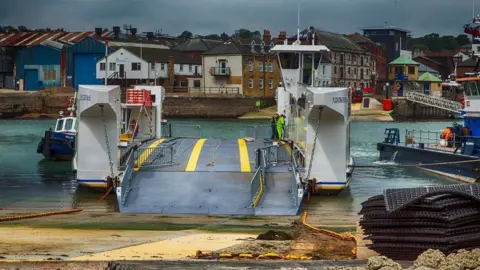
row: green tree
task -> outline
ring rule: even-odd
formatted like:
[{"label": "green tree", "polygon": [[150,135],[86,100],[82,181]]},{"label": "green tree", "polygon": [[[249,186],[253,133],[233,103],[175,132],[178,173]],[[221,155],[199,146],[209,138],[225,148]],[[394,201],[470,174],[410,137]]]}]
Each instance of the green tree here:
[{"label": "green tree", "polygon": [[242,28],[242,29],[237,30],[236,32],[236,36],[239,36],[237,37],[245,39],[249,38],[252,38],[253,37],[253,33],[250,30]]},{"label": "green tree", "polygon": [[186,40],[192,38],[193,36],[193,35],[190,31],[184,30],[186,31],[183,31],[181,35],[178,36],[178,38]]},{"label": "green tree", "polygon": [[460,46],[460,47],[471,43],[470,39],[467,35],[463,34],[461,34],[457,36],[456,39],[458,46]]},{"label": "green tree", "polygon": [[262,37],[262,33],[261,35],[260,31],[257,30],[257,31],[252,32],[253,38],[257,38],[261,39]]},{"label": "green tree", "polygon": [[228,41],[230,38],[230,37],[227,33],[223,32],[220,36],[220,39],[224,41]]},{"label": "green tree", "polygon": [[218,40],[220,40],[221,39],[219,35],[217,34],[212,34],[204,36],[205,39]]}]

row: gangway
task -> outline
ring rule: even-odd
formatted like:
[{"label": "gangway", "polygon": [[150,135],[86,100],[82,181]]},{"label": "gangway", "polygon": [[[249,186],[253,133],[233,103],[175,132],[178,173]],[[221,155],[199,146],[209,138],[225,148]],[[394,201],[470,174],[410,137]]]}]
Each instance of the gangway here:
[{"label": "gangway", "polygon": [[455,113],[456,113],[460,114],[462,108],[461,103],[440,97],[428,95],[422,94],[424,93],[410,91],[406,95],[407,100],[410,101],[421,104],[437,108]]}]

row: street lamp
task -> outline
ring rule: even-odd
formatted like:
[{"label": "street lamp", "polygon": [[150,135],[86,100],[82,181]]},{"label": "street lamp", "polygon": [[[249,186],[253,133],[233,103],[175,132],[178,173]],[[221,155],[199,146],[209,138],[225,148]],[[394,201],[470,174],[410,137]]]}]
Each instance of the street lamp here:
[{"label": "street lamp", "polygon": [[457,76],[457,68],[458,64],[460,64],[462,62],[463,58],[461,54],[460,53],[453,56],[454,66],[455,64],[454,68],[455,66],[454,73],[456,79]]}]

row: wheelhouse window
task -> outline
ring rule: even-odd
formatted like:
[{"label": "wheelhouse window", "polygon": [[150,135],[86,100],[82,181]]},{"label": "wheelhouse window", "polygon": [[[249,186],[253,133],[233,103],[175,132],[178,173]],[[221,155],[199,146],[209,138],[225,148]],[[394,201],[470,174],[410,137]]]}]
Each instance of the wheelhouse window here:
[{"label": "wheelhouse window", "polygon": [[299,67],[299,63],[300,55],[297,53],[280,53],[279,56],[282,69],[298,69]]},{"label": "wheelhouse window", "polygon": [[55,131],[59,131],[63,129],[64,121],[63,119],[59,120],[58,119]]},{"label": "wheelhouse window", "polygon": [[65,125],[65,130],[72,130],[74,127],[74,120],[72,118],[68,118],[67,120],[66,118]]},{"label": "wheelhouse window", "polygon": [[465,95],[468,96],[480,96],[480,93],[478,88],[478,84],[475,82],[468,82],[464,84],[465,91]]}]

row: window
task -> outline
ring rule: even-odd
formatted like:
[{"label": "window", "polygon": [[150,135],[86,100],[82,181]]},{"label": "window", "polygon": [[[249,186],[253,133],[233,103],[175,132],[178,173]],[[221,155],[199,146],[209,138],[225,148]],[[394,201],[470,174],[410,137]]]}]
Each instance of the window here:
[{"label": "window", "polygon": [[337,68],[338,67],[334,66],[334,74],[337,74]]},{"label": "window", "polygon": [[354,68],[354,75],[357,76],[358,76],[357,68]]},{"label": "window", "polygon": [[62,120],[64,119],[60,120],[57,122],[56,131],[59,131],[63,129],[64,120]]},{"label": "window", "polygon": [[280,53],[279,56],[280,60],[280,64],[283,69],[298,69],[299,67],[299,62],[300,58],[298,53]]},{"label": "window", "polygon": [[262,72],[264,71],[264,65],[263,61],[261,61],[258,63],[259,69],[259,71]]},{"label": "window", "polygon": [[249,79],[249,88],[252,89],[253,89],[253,79]]},{"label": "window", "polygon": [[340,64],[344,64],[344,56],[342,53],[340,56]]},{"label": "window", "polygon": [[248,69],[251,73],[253,70],[253,65],[252,61],[248,61]]},{"label": "window", "polygon": [[152,63],[151,64],[151,70],[155,70],[155,64],[157,63],[154,62]]},{"label": "window", "polygon": [[181,82],[180,80],[180,85],[178,86],[183,87],[188,87],[188,81],[182,80]]},{"label": "window", "polygon": [[364,66],[364,59],[362,56],[360,59],[360,65],[363,66]]},{"label": "window", "polygon": [[352,60],[354,63],[355,65],[356,63],[356,57],[357,56],[353,55]]},{"label": "window", "polygon": [[399,51],[399,45],[398,41],[395,45],[395,50],[398,51]]},{"label": "window", "polygon": [[408,69],[408,74],[415,74],[415,67],[411,66],[409,66]]},{"label": "window", "polygon": [[351,70],[350,67],[348,67],[347,72],[348,76],[349,75],[351,74]]},{"label": "window", "polygon": [[164,71],[165,69],[165,65],[163,62],[161,65],[161,71]]},{"label": "window", "polygon": [[273,89],[273,79],[270,79],[269,82],[269,89]]},{"label": "window", "polygon": [[201,86],[201,81],[199,80],[194,80],[194,88],[200,88]]},{"label": "window", "polygon": [[55,81],[56,79],[56,71],[54,70],[44,70],[44,80],[47,81]]},{"label": "window", "polygon": [[132,63],[132,71],[140,71],[141,69],[141,63]]},{"label": "window", "polygon": [[259,88],[262,89],[264,88],[264,80],[263,79],[259,79]]},{"label": "window", "polygon": [[100,63],[100,69],[101,71],[105,71],[105,63]]},{"label": "window", "polygon": [[322,65],[322,74],[325,75],[325,67],[326,69],[325,65]]},{"label": "window", "polygon": [[66,118],[65,126],[65,130],[72,130],[73,128],[73,124],[74,120],[70,118],[68,118],[67,120]]},{"label": "window", "polygon": [[180,71],[183,71],[183,64],[181,64],[180,67]]},{"label": "window", "polygon": [[273,64],[271,61],[269,64],[269,70],[272,74],[274,70],[273,68]]},{"label": "window", "polygon": [[109,63],[109,70],[111,71],[115,71],[116,69],[116,63],[112,62],[114,63]]},{"label": "window", "polygon": [[189,65],[189,72],[192,72],[193,70],[193,66],[191,65]]}]

